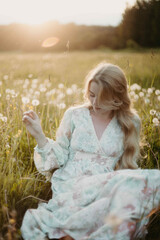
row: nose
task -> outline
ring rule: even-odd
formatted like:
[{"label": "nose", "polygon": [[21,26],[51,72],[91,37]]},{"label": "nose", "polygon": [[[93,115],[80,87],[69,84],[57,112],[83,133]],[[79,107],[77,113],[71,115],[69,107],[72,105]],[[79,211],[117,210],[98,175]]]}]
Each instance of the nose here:
[{"label": "nose", "polygon": [[96,106],[97,106],[97,98],[95,97],[93,101],[93,105]]}]

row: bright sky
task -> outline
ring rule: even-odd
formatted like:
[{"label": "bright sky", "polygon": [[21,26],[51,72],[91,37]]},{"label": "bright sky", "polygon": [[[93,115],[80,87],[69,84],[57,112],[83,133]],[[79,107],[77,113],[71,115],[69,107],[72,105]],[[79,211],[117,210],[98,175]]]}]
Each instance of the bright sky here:
[{"label": "bright sky", "polygon": [[74,22],[77,24],[96,25],[111,25],[115,26],[119,24],[122,18],[122,13],[123,13],[127,3],[132,6],[137,0],[0,0],[0,24],[7,24],[15,22],[21,23],[34,24],[38,24],[46,22],[52,20],[56,20],[61,23],[65,23]]}]

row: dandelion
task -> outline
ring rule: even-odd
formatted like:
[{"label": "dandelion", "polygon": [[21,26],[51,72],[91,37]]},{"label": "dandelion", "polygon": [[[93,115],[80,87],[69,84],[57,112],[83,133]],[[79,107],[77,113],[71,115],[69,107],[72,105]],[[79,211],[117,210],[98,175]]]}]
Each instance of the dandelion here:
[{"label": "dandelion", "polygon": [[58,88],[62,89],[63,87],[64,89],[64,85],[65,84],[62,83],[58,84]]},{"label": "dandelion", "polygon": [[33,84],[37,84],[38,83],[38,79],[33,79],[32,82]]},{"label": "dandelion", "polygon": [[28,78],[32,78],[33,76],[33,74],[29,74],[28,77]]},{"label": "dandelion", "polygon": [[76,84],[72,84],[71,88],[72,88],[73,91],[76,91],[77,89],[77,85]]},{"label": "dandelion", "polygon": [[155,126],[158,126],[159,124],[159,120],[157,118],[153,118],[152,122],[153,122]]},{"label": "dandelion", "polygon": [[57,104],[57,107],[60,109],[64,109],[66,106],[66,104],[64,103],[59,103],[61,104]]},{"label": "dandelion", "polygon": [[148,94],[152,94],[153,92],[153,88],[148,88],[148,91],[147,89]]},{"label": "dandelion", "polygon": [[4,75],[3,78],[4,80],[8,80],[8,75]]},{"label": "dandelion", "polygon": [[134,91],[130,91],[129,95],[130,93],[130,96],[135,96],[135,92]]},{"label": "dandelion", "polygon": [[140,92],[139,95],[140,97],[144,97],[144,93],[142,92]]},{"label": "dandelion", "polygon": [[5,122],[7,122],[7,117],[3,116],[0,118],[3,122],[7,123]]},{"label": "dandelion", "polygon": [[68,95],[72,95],[73,94],[73,90],[71,88],[67,88],[66,93]]},{"label": "dandelion", "polygon": [[160,94],[160,90],[158,88],[155,92],[156,95],[159,95]]},{"label": "dandelion", "polygon": [[30,99],[26,97],[22,97],[22,101],[24,105],[25,103],[25,105],[29,103],[30,101]]},{"label": "dandelion", "polygon": [[10,95],[8,93],[6,96],[6,100],[10,100]]},{"label": "dandelion", "polygon": [[131,85],[130,88],[130,89],[134,91],[137,90],[141,90],[141,86],[136,83],[135,83]]},{"label": "dandelion", "polygon": [[40,92],[46,92],[47,88],[43,86],[43,87],[40,88]]},{"label": "dandelion", "polygon": [[57,97],[58,100],[62,99],[66,96],[65,95],[64,93],[60,93]]},{"label": "dandelion", "polygon": [[38,106],[40,102],[38,101],[40,100],[35,99],[33,100],[32,101],[32,105],[34,106]]},{"label": "dandelion", "polygon": [[39,96],[40,94],[40,92],[39,91],[35,91],[35,96]]},{"label": "dandelion", "polygon": [[149,102],[151,101],[147,98],[145,98],[144,102],[145,100],[145,104],[151,103]]},{"label": "dandelion", "polygon": [[156,116],[160,119],[160,112],[156,112]]},{"label": "dandelion", "polygon": [[134,100],[136,101],[140,98],[139,97],[136,93],[134,96]]},{"label": "dandelion", "polygon": [[6,147],[8,150],[10,147],[10,146],[7,142]]},{"label": "dandelion", "polygon": [[150,115],[155,115],[156,111],[157,110],[151,109],[150,111]]}]

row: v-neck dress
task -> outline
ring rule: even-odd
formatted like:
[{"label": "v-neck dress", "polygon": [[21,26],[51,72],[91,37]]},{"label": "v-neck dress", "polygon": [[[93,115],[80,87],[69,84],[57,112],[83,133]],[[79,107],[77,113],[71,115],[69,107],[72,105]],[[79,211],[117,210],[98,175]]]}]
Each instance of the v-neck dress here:
[{"label": "v-neck dress", "polygon": [[[39,203],[37,209],[28,209],[24,216],[21,228],[22,237],[26,240],[33,240],[54,239],[59,239],[67,235],[76,240],[124,240],[135,239],[146,235],[147,231],[145,227],[149,220],[148,214],[160,205],[160,171],[156,169],[135,169],[137,170],[126,169],[114,171],[114,167],[124,152],[124,144],[123,142],[124,134],[116,117],[113,117],[105,129],[100,139],[97,137],[89,109],[84,107],[71,107],[66,110],[56,133],[56,140],[48,139],[48,143],[42,148],[34,147],[34,161],[37,169],[41,174],[45,175],[47,180],[50,180],[53,194],[51,199],[46,203]],[[134,115],[133,122],[139,134],[139,115]],[[51,170],[58,168],[52,175]]]}]

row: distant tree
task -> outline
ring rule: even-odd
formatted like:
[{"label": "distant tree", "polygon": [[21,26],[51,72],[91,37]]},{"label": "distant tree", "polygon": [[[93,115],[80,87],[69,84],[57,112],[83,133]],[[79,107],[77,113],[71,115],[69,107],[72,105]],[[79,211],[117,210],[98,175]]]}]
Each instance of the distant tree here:
[{"label": "distant tree", "polygon": [[121,42],[123,43],[123,46],[126,46],[126,42],[130,39],[131,39],[138,44],[144,47],[160,47],[160,0],[137,0],[134,6],[132,7],[127,7],[123,15],[123,18],[121,23],[119,26],[119,34],[121,38]]}]

